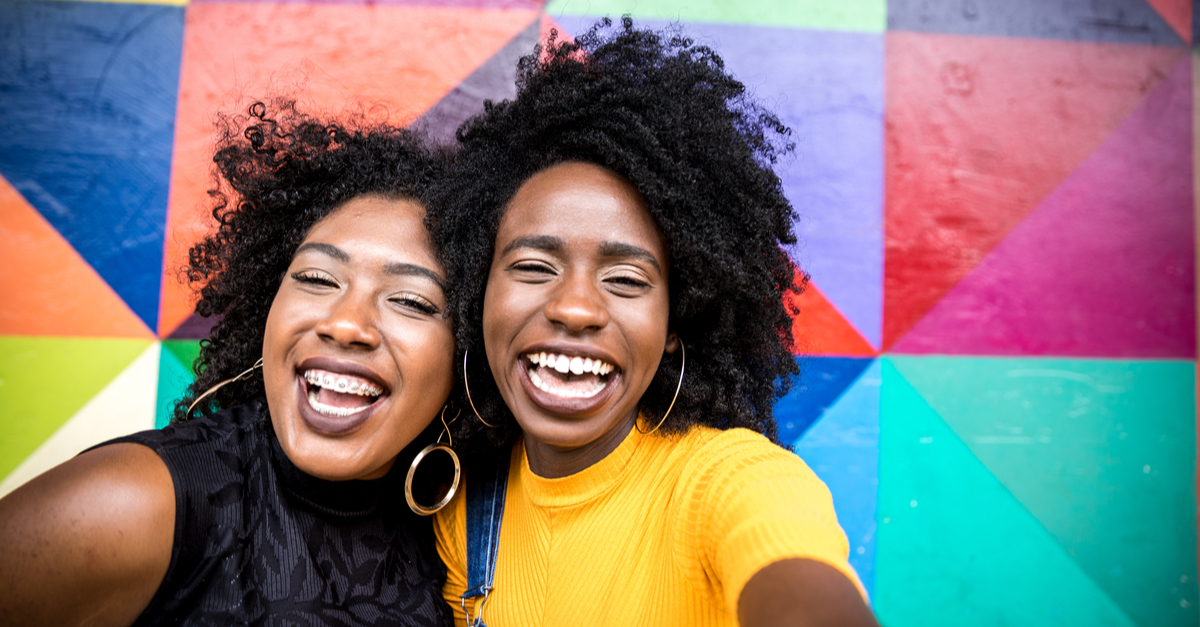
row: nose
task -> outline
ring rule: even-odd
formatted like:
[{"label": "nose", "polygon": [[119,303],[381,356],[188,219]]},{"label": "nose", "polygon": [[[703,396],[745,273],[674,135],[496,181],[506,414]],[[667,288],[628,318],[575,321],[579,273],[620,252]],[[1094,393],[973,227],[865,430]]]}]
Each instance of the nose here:
[{"label": "nose", "polygon": [[544,308],[544,314],[548,320],[573,332],[580,332],[602,328],[608,324],[609,316],[603,296],[589,278],[567,276],[552,293]]},{"label": "nose", "polygon": [[373,300],[370,296],[356,294],[351,289],[334,304],[328,314],[316,325],[315,330],[320,338],[346,348],[353,348],[370,350],[378,347],[381,342]]}]

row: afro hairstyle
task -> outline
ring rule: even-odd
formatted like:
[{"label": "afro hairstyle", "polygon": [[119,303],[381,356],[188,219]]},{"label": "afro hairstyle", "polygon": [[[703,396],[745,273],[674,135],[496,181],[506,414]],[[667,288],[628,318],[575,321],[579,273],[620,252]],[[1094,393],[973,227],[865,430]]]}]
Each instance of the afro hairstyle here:
[{"label": "afro hairstyle", "polygon": [[174,407],[173,423],[264,397],[261,373],[235,385],[224,386],[210,395],[189,414],[188,407],[210,388],[245,371],[261,357],[267,316],[283,276],[303,238],[316,223],[353,198],[366,195],[415,200],[428,207],[428,194],[445,171],[446,155],[430,148],[422,137],[412,131],[383,124],[369,124],[356,118],[342,122],[315,119],[299,113],[291,101],[277,101],[270,108],[261,101],[249,106],[248,115],[222,117],[219,122],[220,135],[215,148],[213,186],[208,192],[217,229],[190,249],[185,277],[199,291],[196,314],[216,320],[193,367],[197,377]]},{"label": "afro hairstyle", "polygon": [[[504,446],[515,442],[521,431],[500,395],[483,354],[482,305],[499,226],[509,201],[530,176],[562,162],[584,162],[601,166],[623,176],[639,191],[665,238],[670,257],[670,328],[686,345],[686,373],[671,412],[659,429],[665,434],[686,432],[693,425],[752,429],[777,442],[772,406],[788,389],[799,368],[793,356],[792,304],[807,280],[782,247],[796,241],[792,229],[795,213],[773,168],[779,158],[791,152],[790,130],[774,115],[754,102],[712,49],[695,43],[675,28],[660,32],[638,29],[627,16],[617,25],[603,19],[575,41],[557,39],[557,33],[519,62],[516,98],[486,105],[483,112],[459,127],[460,150],[447,181],[435,191],[433,232],[456,292],[450,299],[459,351],[470,351],[465,373],[471,396],[458,401],[474,408],[493,429],[474,419],[459,421],[459,434],[468,446]],[[670,408],[680,377],[680,358],[666,357],[640,402],[639,409],[653,425]]]}]

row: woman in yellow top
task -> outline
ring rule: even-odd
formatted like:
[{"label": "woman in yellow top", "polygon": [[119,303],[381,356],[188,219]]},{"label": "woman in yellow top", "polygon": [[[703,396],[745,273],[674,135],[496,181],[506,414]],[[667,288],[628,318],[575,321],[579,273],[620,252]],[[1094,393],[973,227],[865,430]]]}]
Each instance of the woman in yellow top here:
[{"label": "woman in yellow top", "polygon": [[[776,442],[772,407],[797,372],[786,296],[800,291],[804,278],[780,246],[794,242],[792,209],[771,166],[790,147],[787,127],[747,98],[715,53],[676,34],[636,30],[628,18],[615,28],[606,20],[573,43],[556,41],[521,62],[516,99],[492,106],[462,128],[458,170],[440,192],[441,213],[433,228],[460,294],[451,297],[470,405],[476,412],[456,441],[459,446],[512,449],[491,594],[459,601],[467,587],[466,488],[436,518],[439,548],[449,570],[444,596],[458,611],[456,625],[480,616],[489,627],[544,625],[874,625],[848,558],[848,544],[835,516],[829,492],[801,460]],[[477,464],[467,474],[490,472]]]}]

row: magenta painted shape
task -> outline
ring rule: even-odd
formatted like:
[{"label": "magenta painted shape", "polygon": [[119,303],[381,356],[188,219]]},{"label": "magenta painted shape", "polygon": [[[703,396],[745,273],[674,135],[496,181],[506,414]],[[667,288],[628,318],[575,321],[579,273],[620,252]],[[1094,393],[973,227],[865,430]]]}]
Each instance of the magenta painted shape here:
[{"label": "magenta painted shape", "polygon": [[1193,358],[1196,353],[1194,264],[1191,55],[1186,55],[1127,119],[966,277],[893,347],[891,352],[917,354],[1036,355]]}]

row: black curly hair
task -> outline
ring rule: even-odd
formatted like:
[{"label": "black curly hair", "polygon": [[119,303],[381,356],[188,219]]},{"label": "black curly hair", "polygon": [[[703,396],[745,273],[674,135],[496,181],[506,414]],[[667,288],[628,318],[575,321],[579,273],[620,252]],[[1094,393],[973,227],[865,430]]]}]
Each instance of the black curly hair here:
[{"label": "black curly hair", "polygon": [[[474,405],[494,430],[473,419],[459,422],[460,435],[468,444],[482,443],[484,432],[493,447],[512,444],[520,432],[487,367],[482,330],[482,307],[497,231],[507,205],[523,182],[544,169],[565,162],[587,162],[607,168],[628,179],[643,196],[668,245],[670,257],[670,328],[686,343],[686,374],[677,401],[660,431],[679,434],[694,425],[755,430],[777,442],[772,408],[799,372],[792,353],[792,302],[807,280],[781,247],[796,241],[791,228],[795,214],[772,167],[793,148],[788,127],[749,98],[743,85],[729,74],[716,52],[685,37],[677,27],[661,32],[636,29],[627,16],[616,26],[606,18],[574,41],[557,40],[557,33],[518,64],[518,92],[514,100],[485,104],[484,112],[463,124],[457,134],[462,149],[446,183],[440,186],[432,200],[439,218],[431,225],[456,291],[450,300],[459,351],[470,350],[468,379]],[[679,378],[680,359],[665,358],[638,407],[652,422],[668,408]]]},{"label": "black curly hair", "polygon": [[[215,154],[214,183],[209,192],[217,230],[190,249],[186,278],[199,292],[196,314],[217,320],[206,339],[200,342],[200,354],[193,368],[197,377],[174,407],[173,423],[188,419],[188,406],[209,388],[246,370],[261,357],[266,320],[273,299],[296,250],[313,225],[350,199],[365,195],[412,199],[428,206],[428,194],[445,171],[446,155],[429,147],[423,137],[412,131],[354,117],[338,122],[316,119],[298,112],[293,102],[280,99],[269,107],[262,102],[252,104],[247,115],[221,117]],[[264,396],[261,373],[246,381],[222,387],[195,407],[190,416],[207,414]]]}]

